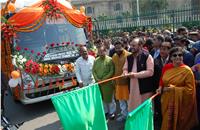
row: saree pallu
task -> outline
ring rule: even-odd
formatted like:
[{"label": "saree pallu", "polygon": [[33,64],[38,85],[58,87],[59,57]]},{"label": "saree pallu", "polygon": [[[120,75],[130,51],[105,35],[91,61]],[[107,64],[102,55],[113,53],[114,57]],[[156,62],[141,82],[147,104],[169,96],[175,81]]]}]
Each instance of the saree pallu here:
[{"label": "saree pallu", "polygon": [[184,65],[183,65],[179,67],[174,67],[168,68],[163,75],[162,80],[164,88],[165,87],[172,85],[173,87],[170,91],[164,92],[161,98],[162,108],[162,112],[163,120],[161,130],[189,130],[198,124],[197,116],[196,97],[195,83],[194,76],[191,70],[188,66]]}]

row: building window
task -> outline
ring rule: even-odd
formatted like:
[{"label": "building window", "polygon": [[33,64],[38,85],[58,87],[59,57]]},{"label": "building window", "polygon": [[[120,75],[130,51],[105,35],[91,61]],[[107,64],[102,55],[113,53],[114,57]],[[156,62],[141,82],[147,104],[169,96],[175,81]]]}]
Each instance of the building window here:
[{"label": "building window", "polygon": [[129,3],[129,8],[132,9],[132,4],[134,3],[130,2]]},{"label": "building window", "polygon": [[92,14],[93,12],[93,8],[91,7],[87,7],[86,11],[88,15],[89,14]]},{"label": "building window", "polygon": [[123,4],[117,3],[116,3],[114,7],[114,11],[118,11],[123,10],[122,5]]}]

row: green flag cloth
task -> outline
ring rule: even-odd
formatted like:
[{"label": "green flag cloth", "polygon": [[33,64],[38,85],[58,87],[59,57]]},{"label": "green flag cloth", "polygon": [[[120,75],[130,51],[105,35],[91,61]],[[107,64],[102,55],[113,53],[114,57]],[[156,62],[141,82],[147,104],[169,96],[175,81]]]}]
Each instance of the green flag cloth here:
[{"label": "green flag cloth", "polygon": [[64,130],[107,130],[107,126],[105,117],[103,107],[102,99],[98,84],[94,84],[89,86],[76,90],[66,93],[52,97],[51,99],[58,115],[62,124],[64,128]]},{"label": "green flag cloth", "polygon": [[134,110],[130,113],[129,114],[126,121],[125,126],[125,130],[154,130],[153,119],[152,102],[152,101],[153,100],[149,99],[147,100]]}]

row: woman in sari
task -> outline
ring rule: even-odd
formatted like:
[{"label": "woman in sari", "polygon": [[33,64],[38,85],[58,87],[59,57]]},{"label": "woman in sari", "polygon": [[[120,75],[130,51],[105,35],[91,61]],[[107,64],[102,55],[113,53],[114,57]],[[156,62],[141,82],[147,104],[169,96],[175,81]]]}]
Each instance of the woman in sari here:
[{"label": "woman in sari", "polygon": [[161,130],[189,130],[198,124],[197,115],[196,100],[195,81],[193,73],[191,69],[187,66],[183,64],[183,50],[179,47],[175,47],[170,50],[169,56],[172,63],[166,64],[163,69],[162,71],[162,75],[160,81],[160,86],[158,90],[157,91],[158,93],[162,93],[161,100],[162,110],[162,114],[163,118]]}]

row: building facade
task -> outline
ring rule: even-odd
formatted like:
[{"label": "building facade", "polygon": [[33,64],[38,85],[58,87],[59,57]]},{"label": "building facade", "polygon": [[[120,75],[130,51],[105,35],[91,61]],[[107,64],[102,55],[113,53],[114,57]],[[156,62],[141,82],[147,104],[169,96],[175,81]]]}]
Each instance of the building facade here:
[{"label": "building facade", "polygon": [[132,4],[131,0],[100,0],[73,0],[72,3],[72,5],[76,6],[78,9],[81,6],[85,6],[86,12],[86,14],[93,17],[104,16],[109,16],[116,15],[122,12],[126,12],[131,10],[132,12]]},{"label": "building facade", "polygon": [[[81,6],[85,6],[86,12],[86,14],[93,17],[106,16],[116,16],[116,15],[124,13],[125,15],[132,14],[136,14],[137,10],[137,0],[99,0],[72,0],[72,5],[76,6],[78,8]],[[164,2],[164,6],[166,2],[166,9],[171,9],[169,10],[175,9],[182,8],[186,6],[188,7],[193,6],[190,4],[194,3],[192,4],[198,3],[199,0],[163,0]],[[148,0],[138,0],[140,6],[142,7],[145,2],[150,1]],[[147,4],[146,6],[152,6]],[[145,9],[145,6],[144,7]]]}]

